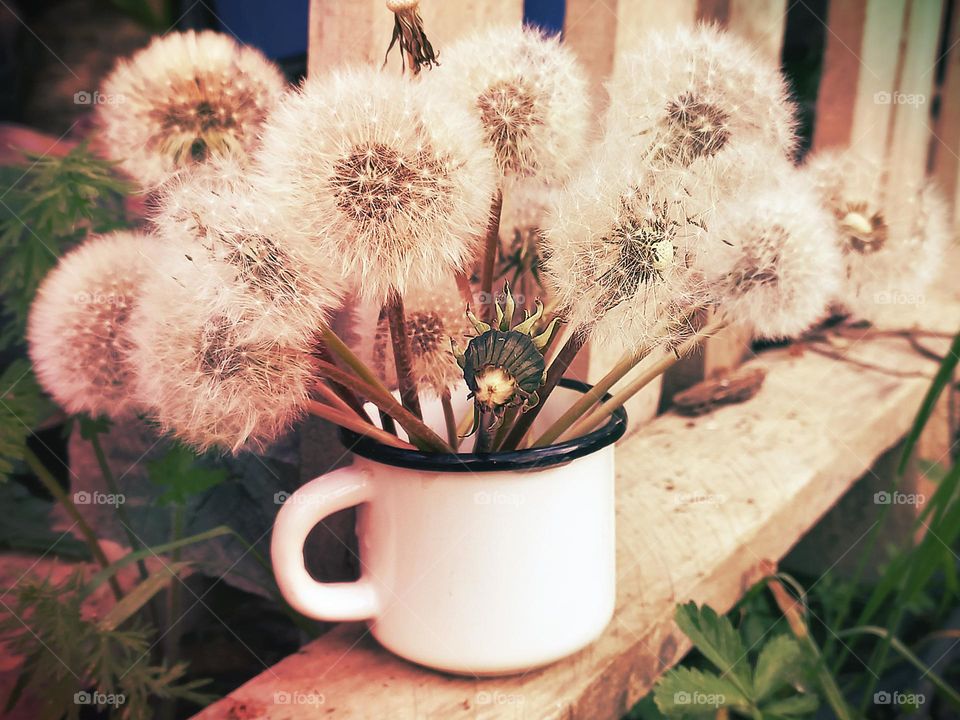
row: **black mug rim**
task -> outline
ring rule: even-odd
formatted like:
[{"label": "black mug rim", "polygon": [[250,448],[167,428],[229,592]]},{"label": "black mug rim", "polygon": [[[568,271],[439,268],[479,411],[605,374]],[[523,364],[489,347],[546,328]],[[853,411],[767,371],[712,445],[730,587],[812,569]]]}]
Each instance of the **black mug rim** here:
[{"label": "black mug rim", "polygon": [[[431,453],[394,447],[344,428],[340,429],[341,439],[344,445],[357,455],[382,464],[408,469],[446,473],[516,471],[537,470],[566,463],[596,452],[614,443],[625,434],[627,423],[627,415],[624,407],[619,407],[602,426],[583,436],[544,447],[483,454],[465,453]],[[585,393],[593,387],[580,381],[564,378],[559,383],[560,387]],[[602,399],[607,400],[611,397],[608,392]]]}]

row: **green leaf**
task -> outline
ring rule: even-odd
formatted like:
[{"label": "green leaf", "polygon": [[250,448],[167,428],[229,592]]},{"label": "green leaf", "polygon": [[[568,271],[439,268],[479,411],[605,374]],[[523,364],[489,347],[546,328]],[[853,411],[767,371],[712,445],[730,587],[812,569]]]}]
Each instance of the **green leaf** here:
[{"label": "green leaf", "polygon": [[734,683],[713,673],[685,667],[680,667],[669,671],[658,681],[654,689],[654,699],[658,710],[671,717],[702,716],[714,716],[718,707],[728,707],[745,711],[750,709],[750,703]]},{"label": "green leaf", "polygon": [[819,701],[816,696],[808,694],[798,694],[780,700],[776,700],[766,704],[761,708],[764,717],[780,716],[781,717],[806,717],[815,712],[819,705]]},{"label": "green leaf", "polygon": [[943,391],[952,381],[954,372],[960,360],[960,331],[954,338],[949,349],[934,378],[928,391],[921,404],[920,410],[906,439],[898,468],[898,475],[904,475],[916,444],[932,413]]},{"label": "green leaf", "polygon": [[163,504],[172,504],[183,505],[193,496],[197,495],[225,481],[229,475],[223,468],[211,469],[198,464],[198,458],[190,448],[175,442],[163,457],[147,463],[148,474],[151,482],[165,489],[158,499]]},{"label": "green leaf", "polygon": [[706,605],[698,609],[695,603],[691,602],[685,605],[678,605],[675,614],[675,621],[682,631],[688,636],[695,646],[725,677],[729,677],[737,686],[744,695],[752,698],[753,692],[750,669],[746,651],[739,635],[727,617],[718,615],[713,609]]},{"label": "green leaf", "polygon": [[755,668],[753,682],[756,702],[760,702],[770,697],[790,682],[797,674],[798,668],[802,663],[804,656],[802,649],[795,639],[787,635],[777,635],[764,645],[759,654]]},{"label": "green leaf", "polygon": [[165,588],[173,581],[178,578],[179,573],[191,564],[186,562],[167,563],[162,567],[153,572],[120,600],[110,610],[99,622],[101,629],[105,631],[115,630],[143,607],[159,592]]},{"label": "green leaf", "polygon": [[52,409],[36,381],[29,364],[26,360],[19,359],[13,362],[0,376],[0,482],[6,481],[13,472],[15,464],[23,460],[26,443],[34,428]]}]

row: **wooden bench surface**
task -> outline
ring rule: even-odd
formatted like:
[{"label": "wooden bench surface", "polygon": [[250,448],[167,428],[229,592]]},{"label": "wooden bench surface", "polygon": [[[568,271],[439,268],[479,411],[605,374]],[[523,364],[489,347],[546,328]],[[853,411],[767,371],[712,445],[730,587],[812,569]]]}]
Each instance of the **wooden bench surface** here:
[{"label": "wooden bench surface", "polygon": [[[649,690],[659,675],[682,658],[690,645],[671,620],[676,603],[693,599],[725,612],[763,573],[762,567],[781,558],[879,457],[906,434],[928,384],[928,378],[889,375],[807,351],[775,350],[752,360],[768,369],[765,384],[756,398],[692,420],[672,413],[661,416],[622,442],[618,450],[618,603],[614,618],[599,640],[575,656],[521,676],[487,679],[453,677],[411,665],[380,648],[361,624],[344,624],[277,664],[197,716],[204,720],[247,718],[525,718],[618,718]],[[888,337],[851,341],[846,352],[859,360],[902,371],[919,370],[932,377],[935,365],[911,351],[903,340]],[[953,299],[926,303],[924,327],[948,332],[960,327],[960,305]],[[942,353],[947,342],[924,341]]]}]

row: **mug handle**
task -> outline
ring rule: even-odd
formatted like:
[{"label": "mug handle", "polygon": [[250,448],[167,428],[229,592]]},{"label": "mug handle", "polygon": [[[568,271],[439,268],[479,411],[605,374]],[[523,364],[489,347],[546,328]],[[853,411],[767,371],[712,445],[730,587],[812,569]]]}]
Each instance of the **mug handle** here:
[{"label": "mug handle", "polygon": [[311,618],[328,621],[354,621],[370,619],[378,613],[377,596],[371,580],[363,574],[358,581],[346,583],[325,583],[314,580],[306,570],[303,551],[308,534],[318,522],[335,512],[368,501],[372,496],[371,474],[366,469],[350,466],[312,480],[293,493],[281,507],[275,521],[271,541],[271,558],[276,579],[282,595],[295,610]]}]

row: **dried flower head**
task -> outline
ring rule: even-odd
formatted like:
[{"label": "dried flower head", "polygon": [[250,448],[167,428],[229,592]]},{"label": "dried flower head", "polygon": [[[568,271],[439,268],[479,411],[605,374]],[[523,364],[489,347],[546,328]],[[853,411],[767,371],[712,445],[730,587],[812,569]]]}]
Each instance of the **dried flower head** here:
[{"label": "dried flower head", "polygon": [[[448,392],[463,381],[463,375],[451,350],[451,339],[463,338],[472,328],[466,317],[456,285],[451,278],[434,285],[410,287],[404,299],[407,332],[409,337],[413,362],[412,367],[416,385],[422,390],[430,390],[439,396]],[[397,382],[388,321],[384,318],[379,321],[374,342],[374,367],[389,387],[397,387]]]},{"label": "dried flower head", "polygon": [[156,37],[148,47],[119,62],[103,84],[102,94],[111,101],[96,105],[103,146],[108,155],[119,160],[123,169],[144,186],[156,186],[178,169],[222,155],[247,156],[256,144],[259,131],[266,116],[285,89],[285,81],[278,68],[266,59],[258,50],[240,45],[229,36],[209,31],[199,32],[189,31]]},{"label": "dried flower head", "polygon": [[431,97],[420,87],[369,69],[339,72],[320,80],[308,80],[300,91],[287,96],[266,124],[259,160],[267,178],[263,189],[303,233],[335,243],[336,258],[363,298],[382,301],[390,290],[403,290],[408,282],[426,282],[465,266],[473,258],[478,239],[487,225],[494,186],[494,170],[490,153],[483,148],[479,127],[470,116],[438,97]]},{"label": "dried flower head", "polygon": [[136,409],[131,386],[133,370],[125,358],[130,344],[129,319],[149,265],[147,251],[153,243],[151,238],[132,232],[118,232],[114,234],[91,238],[65,256],[42,282],[30,312],[28,328],[29,351],[39,380],[43,386],[68,412],[123,417]]},{"label": "dried flower head", "polygon": [[821,203],[833,214],[842,257],[841,283],[836,300],[843,309],[861,318],[874,320],[888,313],[893,305],[919,305],[928,286],[940,270],[950,231],[946,205],[935,186],[929,183],[905,187],[896,185],[897,178],[889,178],[890,187],[883,191],[883,167],[852,150],[840,152],[822,152],[811,158],[803,169],[817,189]]},{"label": "dried flower head", "polygon": [[454,98],[480,118],[487,143],[493,150],[501,176],[506,181],[532,177],[547,182],[563,181],[574,170],[582,153],[589,124],[590,106],[585,75],[577,60],[558,40],[530,27],[496,26],[456,42],[444,54],[444,63],[426,79],[433,92]]},{"label": "dried flower head", "polygon": [[607,138],[618,140],[618,152],[658,168],[689,167],[699,162],[712,165],[714,180],[721,180],[737,165],[725,161],[726,150],[742,142],[755,142],[786,156],[791,155],[795,143],[793,107],[788,100],[786,84],[775,66],[765,61],[747,45],[735,37],[710,26],[700,26],[694,29],[680,28],[670,32],[651,32],[644,37],[642,50],[624,56],[607,88],[611,99],[606,122]]},{"label": "dried flower head", "polygon": [[823,316],[838,287],[841,262],[833,219],[820,205],[818,197],[809,182],[785,160],[771,157],[762,185],[747,189],[718,212],[711,225],[712,240],[698,259],[720,312],[733,322],[750,329],[755,336],[773,339],[797,336]]},{"label": "dried flower head", "polygon": [[608,160],[562,191],[544,231],[544,243],[547,250],[546,277],[571,325],[603,339],[615,337],[630,347],[639,348],[655,339],[668,340],[663,334],[663,325],[674,319],[673,314],[703,299],[705,288],[694,260],[707,230],[707,211],[686,188],[653,174],[638,173],[635,169]]},{"label": "dried flower head", "polygon": [[236,312],[251,317],[251,323],[279,340],[306,340],[314,335],[318,327],[328,321],[331,311],[341,304],[344,291],[344,282],[331,258],[332,244],[304,234],[284,221],[272,204],[263,202],[248,171],[235,160],[227,158],[214,161],[165,185],[160,195],[160,211],[154,220],[160,236],[179,246],[204,273],[224,273],[222,280],[238,290],[230,296],[243,306]]},{"label": "dried flower head", "polygon": [[280,340],[257,331],[250,318],[235,314],[239,305],[231,295],[235,290],[221,283],[220,274],[205,274],[198,266],[172,250],[161,259],[146,283],[130,324],[133,343],[129,361],[137,368],[136,392],[163,429],[201,450],[219,446],[235,453],[242,449],[261,450],[283,435],[302,415],[316,377],[310,342]]}]

